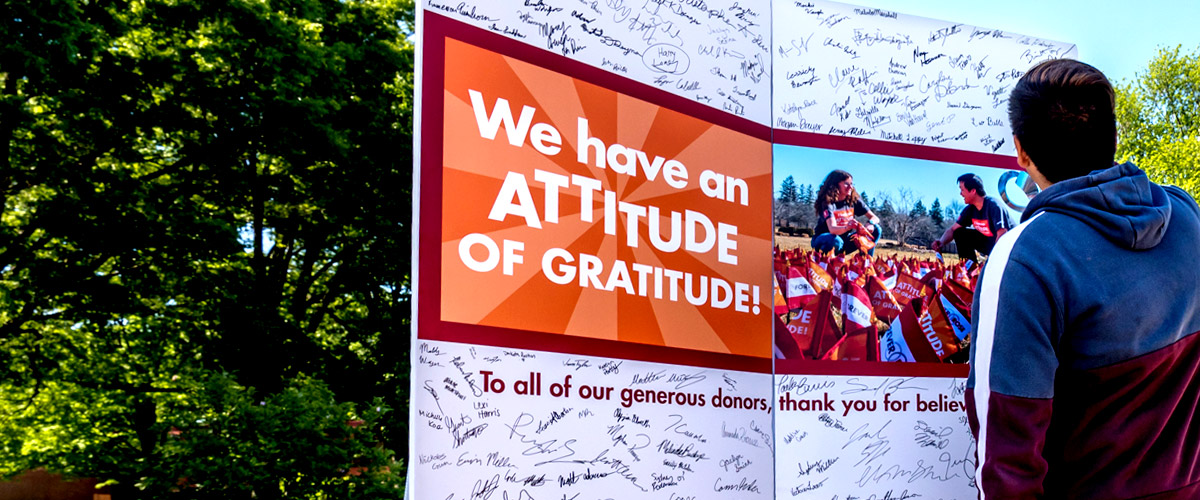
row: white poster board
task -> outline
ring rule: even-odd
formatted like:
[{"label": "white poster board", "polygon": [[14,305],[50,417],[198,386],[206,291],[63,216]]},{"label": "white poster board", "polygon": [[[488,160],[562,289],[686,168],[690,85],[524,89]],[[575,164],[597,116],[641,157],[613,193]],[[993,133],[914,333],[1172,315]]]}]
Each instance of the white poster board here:
[{"label": "white poster board", "polygon": [[778,1],[773,3],[774,37],[773,126],[778,129],[853,137],[1011,156],[1015,155],[1007,115],[1007,100],[1014,84],[1028,68],[1045,59],[1076,56],[1076,46],[1018,34],[833,2],[814,0],[806,1]]},{"label": "white poster board", "polygon": [[969,500],[974,498],[975,446],[962,404],[965,380],[955,378],[853,376],[788,375],[777,377],[776,400],[779,404],[776,422],[776,476],[777,498],[818,499],[891,499],[932,498]]},{"label": "white poster board", "polygon": [[426,0],[424,4],[426,9],[558,54],[764,125],[770,124],[770,35],[771,4],[769,0],[662,1],[628,0],[534,0],[476,1]]},{"label": "white poster board", "polygon": [[773,447],[770,375],[442,342],[422,341],[413,347],[420,363],[411,404],[416,414],[413,471],[420,479],[419,498],[498,499],[586,498],[593,499],[670,498],[773,498]]}]

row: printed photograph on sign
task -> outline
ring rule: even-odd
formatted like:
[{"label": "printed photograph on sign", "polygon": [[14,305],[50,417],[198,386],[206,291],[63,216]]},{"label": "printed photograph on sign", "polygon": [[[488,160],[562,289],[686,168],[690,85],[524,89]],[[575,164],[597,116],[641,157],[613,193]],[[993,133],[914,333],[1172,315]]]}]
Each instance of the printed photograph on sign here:
[{"label": "printed photograph on sign", "polygon": [[774,269],[775,357],[781,359],[953,363],[967,362],[971,337],[971,303],[978,273],[998,238],[1017,224],[1035,186],[1022,171],[793,146],[775,146],[774,195],[775,223]]},{"label": "printed photograph on sign", "polygon": [[771,150],[768,142],[449,37],[446,42],[441,242],[441,321],[770,358],[770,270]]}]

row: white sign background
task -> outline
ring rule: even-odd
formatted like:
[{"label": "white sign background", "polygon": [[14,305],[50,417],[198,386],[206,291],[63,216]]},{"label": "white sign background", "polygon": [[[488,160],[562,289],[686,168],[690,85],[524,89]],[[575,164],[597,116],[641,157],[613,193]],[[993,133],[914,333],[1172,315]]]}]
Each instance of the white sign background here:
[{"label": "white sign background", "polygon": [[770,125],[770,8],[770,0],[475,0],[471,1],[424,0],[424,7],[428,10],[582,62],[764,125]]},{"label": "white sign background", "polygon": [[985,153],[1015,156],[1007,114],[1007,100],[1014,84],[1032,65],[1047,59],[1076,56],[1076,46],[995,30],[833,2],[792,0],[773,2],[773,127],[780,129],[864,138]]}]

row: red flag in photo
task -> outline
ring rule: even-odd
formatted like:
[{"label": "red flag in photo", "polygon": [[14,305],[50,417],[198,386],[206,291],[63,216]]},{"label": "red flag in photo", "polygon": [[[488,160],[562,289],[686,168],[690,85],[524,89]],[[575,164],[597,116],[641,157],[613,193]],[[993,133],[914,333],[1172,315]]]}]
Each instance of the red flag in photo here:
[{"label": "red flag in photo", "polygon": [[965,285],[955,280],[951,279],[945,281],[940,292],[948,297],[946,298],[969,318],[973,299],[973,291]]},{"label": "red flag in photo", "polygon": [[842,285],[842,293],[841,308],[845,331],[849,332],[873,326],[875,317],[870,297],[865,290],[853,282],[847,281]]},{"label": "red flag in photo", "polygon": [[811,300],[798,311],[794,312],[792,317],[784,326],[784,331],[790,340],[790,345],[794,345],[803,354],[796,359],[812,359],[811,350],[817,328],[817,323],[821,316],[818,306],[821,302],[822,295],[830,292],[823,292],[818,294],[816,300]]},{"label": "red flag in photo", "polygon": [[808,346],[808,343],[802,346],[798,344],[798,339],[789,331],[789,327],[777,316],[775,320],[774,335],[775,337],[774,350],[775,357],[779,359],[805,359],[804,353]]},{"label": "red flag in photo", "polygon": [[888,290],[894,290],[897,280],[898,272],[894,270],[891,270],[879,276],[880,282],[887,287]]},{"label": "red flag in photo", "polygon": [[894,262],[881,260],[876,260],[873,267],[877,275],[882,276],[894,271]]},{"label": "red flag in photo", "polygon": [[830,277],[836,282],[839,279],[845,265],[844,259],[840,256],[836,256],[828,259],[828,263],[825,269]]},{"label": "red flag in photo", "polygon": [[788,303],[781,289],[780,282],[781,281],[779,273],[775,273],[773,290],[774,294],[774,311],[777,316],[785,314],[790,310]]},{"label": "red flag in photo", "polygon": [[919,319],[920,313],[920,300],[915,300],[905,307],[896,319],[892,321],[889,329],[880,336],[880,356],[882,361],[893,362],[940,362],[940,358],[935,353],[922,333]]},{"label": "red flag in photo", "polygon": [[819,323],[814,336],[814,342],[812,353],[814,359],[818,359],[834,345],[844,337],[844,320],[840,308],[840,295],[834,295],[831,290],[826,297],[824,302],[818,306],[818,311],[825,317]]},{"label": "red flag in photo", "polygon": [[840,312],[832,306],[832,292],[827,290],[819,293],[789,325],[789,330],[796,339],[799,346],[809,341],[808,359],[819,359],[821,355],[839,340],[842,335],[842,320]]},{"label": "red flag in photo", "polygon": [[850,331],[836,344],[826,352],[822,359],[838,361],[880,361],[879,354],[880,350],[879,339],[876,328],[872,325],[868,327]]},{"label": "red flag in photo", "polygon": [[792,310],[799,309],[814,298],[818,292],[808,281],[801,269],[794,267],[790,267],[788,271],[785,295],[787,299],[787,307]]},{"label": "red flag in photo", "polygon": [[792,340],[804,354],[804,359],[815,360],[823,353],[820,343],[831,345],[837,342],[841,332],[841,314],[835,311],[832,305],[833,291],[825,290],[817,294],[816,299],[809,302],[792,320],[787,323],[786,329]]},{"label": "red flag in photo", "polygon": [[877,276],[873,276],[868,279],[867,289],[866,289],[876,316],[886,322],[891,322],[901,313],[902,308],[887,286]]}]

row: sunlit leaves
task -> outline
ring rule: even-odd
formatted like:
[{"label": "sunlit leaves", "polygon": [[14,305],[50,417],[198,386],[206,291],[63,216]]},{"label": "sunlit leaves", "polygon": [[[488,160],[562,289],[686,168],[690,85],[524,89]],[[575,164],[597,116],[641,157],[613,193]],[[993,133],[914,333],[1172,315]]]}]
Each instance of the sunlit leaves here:
[{"label": "sunlit leaves", "polygon": [[1195,196],[1200,196],[1200,51],[1181,54],[1181,46],[1170,49],[1161,49],[1144,72],[1138,74],[1132,82],[1124,82],[1117,86],[1117,116],[1119,131],[1117,158],[1122,161],[1132,161],[1144,169],[1156,181],[1177,185]]}]

